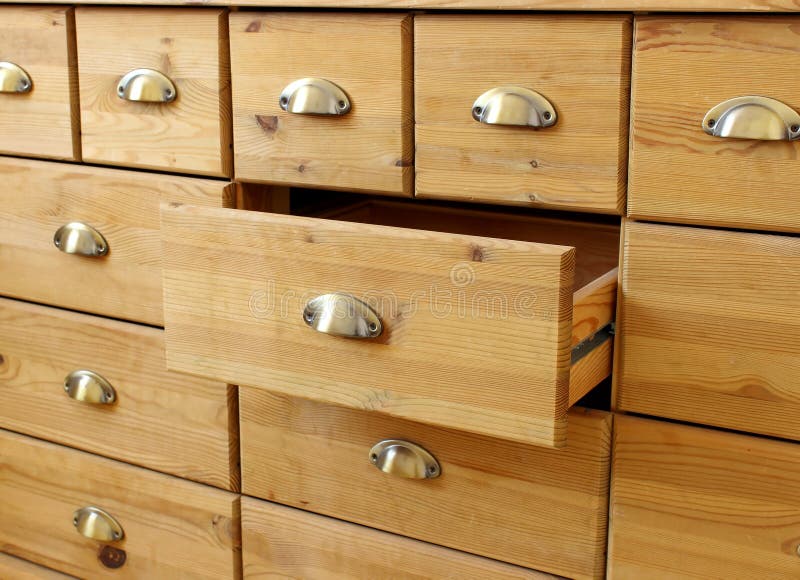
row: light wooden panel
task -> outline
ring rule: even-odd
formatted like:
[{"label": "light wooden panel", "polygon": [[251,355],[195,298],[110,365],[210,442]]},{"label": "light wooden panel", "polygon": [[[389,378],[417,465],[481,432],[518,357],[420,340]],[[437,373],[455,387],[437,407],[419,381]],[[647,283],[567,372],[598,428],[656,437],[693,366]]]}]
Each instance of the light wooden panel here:
[{"label": "light wooden panel", "polygon": [[[76,14],[83,152],[85,161],[206,175],[228,176],[232,174],[232,147],[230,103],[230,80],[226,10],[79,7]],[[170,78],[176,86],[177,98],[172,103],[162,104],[128,102],[117,97],[116,85],[124,74],[139,67],[158,70]]]},{"label": "light wooden panel", "polygon": [[788,237],[629,222],[625,229],[619,341],[620,361],[616,368],[618,409],[800,440],[800,309],[797,298],[800,287],[800,239]]},{"label": "light wooden panel", "polygon": [[[0,545],[9,553],[82,578],[237,578],[240,570],[240,531],[238,495],[84,453],[8,432],[1,431],[0,438]],[[99,543],[81,536],[73,525],[73,511],[87,505],[97,505],[117,518],[124,530],[124,539],[113,545],[126,553],[125,565],[116,569],[105,568],[98,560]]]},{"label": "light wooden panel", "polygon": [[70,580],[75,578],[30,562],[0,552],[0,577],[12,580]]},{"label": "light wooden panel", "polygon": [[[607,213],[622,213],[625,199],[631,17],[539,15],[533,16],[429,15],[415,17],[416,196],[519,205],[570,208]],[[558,118],[555,126],[537,131],[530,128],[492,126],[476,122],[471,116],[474,99],[493,87],[517,85],[540,92],[555,106]]]},{"label": "light wooden panel", "polygon": [[[163,325],[159,204],[163,201],[175,201],[204,206],[233,205],[226,182],[6,158],[0,158],[0,271],[0,294],[156,325]],[[62,253],[53,245],[53,236],[59,227],[73,221],[85,222],[100,231],[109,243],[109,254],[101,258],[87,258]]]},{"label": "light wooden panel", "polygon": [[718,138],[705,134],[701,126],[705,114],[714,106],[730,98],[749,95],[762,95],[777,99],[800,111],[800,80],[796,73],[800,64],[800,17],[736,17],[637,17],[633,81],[632,138],[628,215],[637,218],[772,230],[800,231],[800,198],[797,194],[797,184],[800,179],[800,142],[770,141]]},{"label": "light wooden panel", "polygon": [[[234,110],[234,128],[237,178],[247,180],[411,195],[413,186],[413,139],[411,18],[402,14],[270,13],[239,12],[231,15],[230,28]],[[351,100],[352,110],[344,116],[301,115],[284,112],[279,105],[279,95],[288,84],[303,77],[321,77],[341,87]]]},{"label": "light wooden panel", "polygon": [[81,155],[78,101],[77,67],[75,60],[75,31],[73,9],[68,7],[3,6],[0,10],[0,60],[12,62],[25,70],[32,80],[32,91],[25,94],[0,94],[0,152],[72,160],[79,160]]},{"label": "light wooden panel", "polygon": [[243,497],[242,507],[244,578],[282,577],[327,580],[331,578],[390,578],[394,580],[413,580],[451,578],[466,580],[554,579],[551,575],[465,554],[341,521],[314,515],[279,505]]},{"label": "light wooden panel", "polygon": [[[604,568],[611,414],[574,408],[569,414],[567,448],[554,450],[442,429],[374,413],[271,394],[261,389],[240,387],[243,493],[474,553],[570,577],[602,577]],[[386,438],[401,438],[417,443],[434,455],[441,465],[441,477],[424,481],[397,478],[379,471],[369,462],[369,451],[374,444]]]},{"label": "light wooden panel", "polygon": [[800,535],[800,506],[796,493],[800,479],[800,447],[788,443],[649,420],[620,416],[615,419],[608,578],[615,580],[651,578],[671,578],[782,579],[800,577],[800,560],[796,552]]},{"label": "light wooden panel", "polygon": [[[151,328],[4,299],[0,299],[0,397],[3,401],[0,426],[169,473],[228,489],[239,489],[236,390],[224,384],[167,371],[164,356],[163,331]],[[64,391],[64,380],[68,373],[81,369],[93,370],[108,379],[117,391],[117,402],[112,406],[85,404],[69,398]]]}]

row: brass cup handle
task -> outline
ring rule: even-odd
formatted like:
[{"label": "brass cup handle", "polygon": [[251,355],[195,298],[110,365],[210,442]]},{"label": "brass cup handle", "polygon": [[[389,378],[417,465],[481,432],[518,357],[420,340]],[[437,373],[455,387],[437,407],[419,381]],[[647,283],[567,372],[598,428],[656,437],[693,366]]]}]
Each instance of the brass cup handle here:
[{"label": "brass cup handle", "polygon": [[68,254],[75,254],[90,257],[98,257],[105,256],[109,250],[109,246],[105,238],[93,227],[81,222],[71,222],[62,226],[55,232],[53,240],[54,244],[59,250]]},{"label": "brass cup handle", "polygon": [[279,104],[282,110],[295,114],[316,115],[345,115],[351,110],[351,103],[347,94],[336,83],[320,78],[307,77],[295,81],[284,88],[279,97]]},{"label": "brass cup handle", "polygon": [[711,108],[704,117],[702,127],[706,133],[716,137],[761,140],[777,140],[792,141],[800,138],[800,114],[782,102],[768,97],[756,96],[743,96],[727,100]]},{"label": "brass cup handle", "polygon": [[0,64],[0,93],[27,93],[31,92],[33,85],[31,78],[26,71],[16,64],[8,61],[2,61]]},{"label": "brass cup handle", "polygon": [[130,71],[121,78],[117,86],[117,93],[120,98],[128,101],[152,103],[169,103],[175,100],[177,94],[177,90],[172,80],[157,70],[142,68]]},{"label": "brass cup handle", "polygon": [[306,324],[318,332],[340,337],[365,339],[378,337],[383,331],[382,323],[376,312],[366,303],[348,294],[342,293],[330,293],[311,299],[306,305],[303,311],[303,319]]},{"label": "brass cup handle", "polygon": [[477,98],[472,107],[472,116],[477,122],[494,125],[517,126],[526,126],[536,128],[546,128],[555,125],[557,121],[557,114],[553,105],[541,94],[526,88],[514,86],[503,86],[491,89]]},{"label": "brass cup handle", "polygon": [[66,393],[70,398],[84,403],[110,405],[116,401],[116,392],[113,386],[104,377],[90,370],[77,370],[70,373],[65,377],[64,384],[64,389]]},{"label": "brass cup handle", "polygon": [[124,539],[124,530],[117,520],[106,511],[96,506],[86,506],[75,511],[73,515],[73,524],[78,532],[85,537],[102,542],[115,542]]},{"label": "brass cup handle", "polygon": [[430,479],[438,477],[441,471],[438,461],[426,450],[418,445],[405,440],[389,439],[378,443],[370,449],[369,456],[371,463],[383,472],[400,477],[410,479]]}]

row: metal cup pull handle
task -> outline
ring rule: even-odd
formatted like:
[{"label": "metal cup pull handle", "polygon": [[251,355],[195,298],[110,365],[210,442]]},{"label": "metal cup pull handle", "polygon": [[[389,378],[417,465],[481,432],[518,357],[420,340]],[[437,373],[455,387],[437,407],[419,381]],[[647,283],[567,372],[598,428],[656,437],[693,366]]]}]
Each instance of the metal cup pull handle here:
[{"label": "metal cup pull handle", "polygon": [[351,108],[350,100],[346,93],[337,85],[325,79],[308,77],[297,80],[285,87],[281,93],[279,99],[280,106],[283,110],[294,114],[317,115],[343,115],[348,113]]},{"label": "metal cup pull handle", "polygon": [[800,114],[782,102],[768,97],[756,96],[743,96],[727,100],[711,108],[706,114],[702,123],[703,130],[708,134],[716,137],[773,141],[777,140],[792,141],[800,138]]},{"label": "metal cup pull handle", "polygon": [[106,511],[96,506],[86,506],[75,511],[73,515],[73,524],[78,532],[85,537],[102,542],[116,542],[124,539],[124,530],[117,520]]},{"label": "metal cup pull handle", "polygon": [[68,254],[75,254],[90,257],[100,257],[108,254],[109,246],[102,234],[92,227],[81,222],[71,222],[60,227],[56,232],[53,239],[54,244],[59,250]]},{"label": "metal cup pull handle", "polygon": [[348,294],[342,293],[330,293],[311,299],[306,305],[303,311],[303,319],[307,325],[319,332],[340,337],[365,339],[378,337],[384,330],[380,319],[373,309],[366,303]]},{"label": "metal cup pull handle", "polygon": [[438,477],[441,471],[438,461],[426,450],[418,445],[405,440],[389,439],[378,443],[371,448],[369,456],[370,460],[377,468],[386,473],[408,479],[430,479]]},{"label": "metal cup pull handle", "polygon": [[71,398],[78,401],[91,404],[97,404],[112,405],[116,400],[116,393],[114,388],[104,377],[90,370],[77,370],[68,374],[64,381],[64,389],[67,395]]},{"label": "metal cup pull handle", "polygon": [[542,95],[530,89],[514,86],[503,86],[491,89],[477,98],[472,107],[472,116],[478,122],[492,125],[523,126],[538,128],[550,127],[556,124],[557,114],[553,105]]},{"label": "metal cup pull handle", "polygon": [[172,80],[157,70],[142,68],[130,71],[121,78],[117,86],[117,93],[120,98],[128,101],[152,103],[169,103],[175,100],[177,94],[177,90]]},{"label": "metal cup pull handle", "polygon": [[26,71],[16,64],[8,61],[2,61],[0,64],[0,93],[27,93],[31,92],[33,85],[31,78]]}]

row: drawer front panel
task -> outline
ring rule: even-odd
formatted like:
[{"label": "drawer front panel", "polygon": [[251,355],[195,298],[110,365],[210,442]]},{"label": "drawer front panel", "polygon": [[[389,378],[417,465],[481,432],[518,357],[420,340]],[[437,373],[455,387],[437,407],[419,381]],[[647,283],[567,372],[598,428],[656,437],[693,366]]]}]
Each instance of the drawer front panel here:
[{"label": "drawer front panel", "polygon": [[242,531],[244,578],[278,577],[326,580],[332,578],[391,578],[395,580],[412,580],[450,578],[466,580],[482,580],[489,578],[500,580],[522,579],[551,580],[553,576],[485,559],[356,525],[245,497],[242,501]]},{"label": "drawer front panel", "polygon": [[0,152],[70,160],[80,160],[80,140],[77,73],[75,58],[75,33],[73,9],[66,7],[21,7],[3,6],[0,10],[0,48],[3,60],[19,67],[29,77],[20,76],[15,87],[26,92],[0,92]]},{"label": "drawer front panel", "polygon": [[628,222],[624,229],[624,253],[619,341],[621,352],[618,374],[618,409],[800,440],[800,307],[796,299],[800,290],[800,242],[798,238]]},{"label": "drawer front panel", "polygon": [[[704,117],[713,107],[732,98],[753,95],[775,98],[800,113],[800,80],[795,73],[800,65],[800,17],[760,17],[688,16],[673,17],[637,17],[633,83],[632,138],[628,211],[630,217],[687,223],[800,232],[800,198],[797,194],[797,183],[800,178],[800,141],[775,141],[746,138],[717,137],[704,132]],[[734,116],[726,116],[719,126],[742,136],[753,130],[763,130],[776,121],[766,109],[753,108],[738,114],[751,120],[736,125]]]},{"label": "drawer front panel", "polygon": [[[79,7],[76,14],[83,152],[85,161],[215,176],[232,175],[229,60],[227,43],[227,14],[225,10],[141,8],[103,8]],[[118,85],[128,73],[146,68],[159,73],[134,77],[126,99],[118,94]],[[168,77],[173,86],[162,88],[157,84],[158,74]],[[172,102],[151,102],[146,99],[161,98],[169,93]]]},{"label": "drawer front panel", "polygon": [[800,561],[796,552],[800,535],[800,508],[796,492],[800,479],[800,446],[789,443],[637,418],[620,416],[615,419],[608,577],[614,579],[665,578],[795,578],[800,576]]},{"label": "drawer front panel", "polygon": [[[204,206],[219,206],[231,203],[226,182],[156,175],[134,172],[6,158],[0,158],[0,218],[3,223],[0,235],[0,293],[6,295],[159,326],[163,324],[159,206],[161,201],[188,203]],[[54,245],[54,236],[60,228],[74,222],[86,224],[100,233],[107,243],[107,255],[89,257],[65,254]]]},{"label": "drawer front panel", "polygon": [[75,580],[74,577],[40,566],[36,564],[4,553],[0,553],[0,577],[16,580]]},{"label": "drawer front panel", "polygon": [[[604,569],[611,415],[598,411],[574,410],[569,413],[569,444],[565,449],[553,450],[446,430],[386,416],[267,393],[261,389],[240,387],[243,493],[477,554],[569,577],[601,577]],[[430,479],[407,479],[380,471],[370,461],[371,448],[385,439],[400,439],[416,443],[434,456],[440,467],[440,476]]]},{"label": "drawer front panel", "polygon": [[[244,180],[411,195],[413,178],[411,18],[401,14],[364,14],[260,13],[231,14],[230,27],[234,114],[234,127],[237,177]],[[306,78],[324,79],[342,89],[352,108],[345,114],[303,114],[302,95],[303,88],[287,93],[286,111],[281,100],[284,89],[294,82]],[[325,90],[324,104],[331,98],[334,108],[321,110],[336,111],[341,98]]]},{"label": "drawer front panel", "polygon": [[[0,426],[165,472],[230,489],[238,489],[238,452],[236,440],[235,389],[224,384],[165,371],[163,331],[151,328],[4,299],[0,299],[0,395],[3,401]],[[94,404],[70,398],[65,390],[65,380],[68,374],[79,370],[91,370],[107,380],[115,391],[114,404]]]},{"label": "drawer front panel", "polygon": [[[240,540],[237,495],[8,432],[0,432],[0,516],[4,522],[0,529],[0,545],[9,553],[82,578],[112,577],[117,578],[235,578]],[[115,519],[122,529],[122,539],[105,543],[82,535],[73,522],[75,511],[85,507],[98,507]]]},{"label": "drawer front panel", "polygon": [[[219,209],[162,206],[167,362],[171,369],[353,407],[465,430],[552,446],[564,444],[568,400],[574,256],[573,248],[310,218]],[[317,332],[303,321],[303,312],[310,298],[338,291],[373,302],[384,324],[383,334],[372,339],[349,339]],[[507,316],[499,315],[490,299],[507,297]]]},{"label": "drawer front panel", "polygon": [[[626,16],[455,16],[428,15],[415,18],[416,196],[519,205],[577,209],[618,214],[624,210],[630,51],[630,18]],[[547,99],[554,109],[555,124],[536,130],[532,127],[492,125],[476,122],[473,117],[475,103],[479,96],[496,87],[515,87],[535,91]],[[515,100],[512,95],[503,104],[507,107]],[[507,115],[499,115],[507,122],[512,122]]]}]

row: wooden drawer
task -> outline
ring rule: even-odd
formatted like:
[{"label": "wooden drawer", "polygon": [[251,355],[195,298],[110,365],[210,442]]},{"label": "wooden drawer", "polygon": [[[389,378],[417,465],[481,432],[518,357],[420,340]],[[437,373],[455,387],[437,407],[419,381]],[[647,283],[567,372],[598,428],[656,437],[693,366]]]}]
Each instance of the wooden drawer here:
[{"label": "wooden drawer", "polygon": [[[156,325],[163,325],[159,207],[161,200],[208,206],[227,205],[233,203],[227,182],[206,180],[7,158],[0,158],[0,220],[4,223],[0,233],[0,294]],[[105,238],[106,254],[88,256],[64,253],[54,244],[54,236],[61,227],[76,222],[91,226]]]},{"label": "wooden drawer", "polygon": [[624,250],[619,340],[620,356],[616,369],[618,386],[618,409],[800,440],[800,307],[797,298],[800,293],[800,238],[628,222],[624,228]]},{"label": "wooden drawer", "polygon": [[22,559],[11,556],[5,553],[0,553],[0,577],[15,580],[76,580],[73,576],[66,575]]},{"label": "wooden drawer", "polygon": [[[242,12],[232,14],[230,20],[231,61],[233,82],[234,132],[237,177],[243,180],[411,195],[413,185],[413,139],[411,18],[405,14],[267,13]],[[309,78],[326,80],[345,92],[346,102],[330,85],[315,85],[286,93],[287,103],[283,103],[284,90],[295,81]],[[330,114],[340,110],[340,102],[351,106],[346,114]],[[328,112],[324,114],[303,114],[315,110]],[[315,100],[310,93],[320,91]]]},{"label": "wooden drawer", "polygon": [[[628,211],[630,217],[687,223],[800,232],[800,198],[797,194],[797,184],[800,179],[800,141],[779,141],[714,136],[705,132],[708,127],[706,116],[713,107],[732,98],[755,95],[776,99],[800,113],[800,80],[796,73],[800,64],[800,16],[679,16],[637,17],[633,83],[632,138]],[[732,134],[768,137],[766,127],[784,126],[767,108],[742,106],[736,114],[715,119],[715,128]]]},{"label": "wooden drawer", "polygon": [[551,575],[489,560],[345,522],[310,514],[294,509],[245,497],[242,501],[242,533],[244,578],[278,577],[328,580],[332,578],[348,578],[410,580],[452,578],[467,580],[555,579]]},{"label": "wooden drawer", "polygon": [[73,9],[68,7],[3,6],[0,10],[0,48],[2,60],[21,68],[24,74],[15,68],[18,80],[9,91],[0,93],[0,152],[72,160],[80,160],[80,132],[79,125],[77,69],[75,61],[75,33]]},{"label": "wooden drawer", "polygon": [[[238,489],[238,458],[235,389],[225,384],[168,372],[165,368],[163,334],[161,330],[0,298],[0,396],[3,402],[0,412],[0,427],[73,446],[92,452],[228,489]],[[112,404],[93,404],[70,398],[65,390],[66,376],[77,370],[90,370],[104,377],[116,392]]]},{"label": "wooden drawer", "polygon": [[[225,9],[99,8],[78,7],[76,16],[80,90],[83,160],[102,163],[214,176],[231,176],[232,170],[229,63],[226,13]],[[130,96],[122,99],[117,87],[127,74],[138,69],[148,69],[168,78],[172,85],[158,85],[156,81],[138,76],[131,82]],[[170,102],[152,102],[165,95],[174,100]]]},{"label": "wooden drawer", "polygon": [[[6,552],[82,578],[112,577],[117,578],[235,578],[240,544],[238,495],[5,431],[0,431],[0,527],[0,544]],[[86,507],[98,507],[112,516],[122,528],[121,540],[107,542],[85,537],[73,523],[76,511]]]},{"label": "wooden drawer", "polygon": [[797,552],[800,535],[800,508],[796,491],[800,482],[800,446],[789,443],[637,418],[620,416],[615,418],[608,577],[612,579],[677,578],[779,579],[800,577],[800,559]]},{"label": "wooden drawer", "polygon": [[[529,16],[428,15],[415,18],[416,196],[505,204],[565,208],[607,213],[623,213],[625,200],[630,47],[630,16],[535,15]],[[499,123],[529,123],[528,118],[539,119],[545,126],[537,131],[534,127],[484,124],[475,120],[476,106]],[[538,93],[550,103],[532,114],[521,89]],[[506,88],[498,96],[480,105],[477,98],[494,88]]]},{"label": "wooden drawer", "polygon": [[[452,431],[338,406],[325,405],[274,394],[255,388],[240,387],[243,493],[489,557],[574,578],[602,577],[605,557],[611,414],[575,408],[569,415],[569,445],[564,450],[554,450]],[[413,442],[428,451],[439,462],[438,477],[427,479],[408,479],[380,471],[370,461],[371,447],[387,438]]]},{"label": "wooden drawer", "polygon": [[[602,330],[613,318],[618,254],[618,228],[611,226],[428,206],[412,202],[377,202],[369,202],[326,214],[329,219],[183,206],[162,206],[167,362],[171,369],[336,404],[375,411],[437,425],[549,446],[566,444],[566,409],[609,374],[611,342]],[[364,339],[343,338],[314,331],[304,319],[304,309],[311,298],[330,293],[343,293],[369,303],[383,326],[383,334]],[[473,236],[477,234],[534,240],[542,243]],[[340,312],[319,313],[320,324]],[[577,267],[574,248],[556,244],[579,244]]]}]

